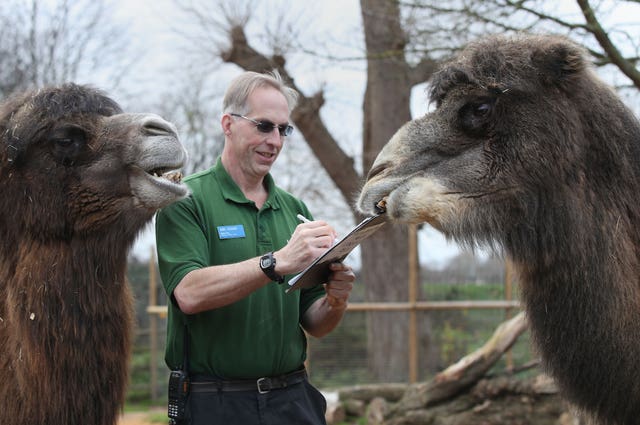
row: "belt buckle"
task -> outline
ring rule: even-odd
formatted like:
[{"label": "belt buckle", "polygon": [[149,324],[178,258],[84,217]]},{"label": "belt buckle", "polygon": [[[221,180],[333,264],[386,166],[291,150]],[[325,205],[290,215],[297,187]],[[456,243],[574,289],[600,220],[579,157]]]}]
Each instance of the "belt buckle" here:
[{"label": "belt buckle", "polygon": [[[272,387],[270,379],[267,377],[264,377],[257,379],[256,383],[258,392],[260,394],[265,394],[270,392]],[[268,385],[268,389],[263,389],[262,387],[263,383]]]}]

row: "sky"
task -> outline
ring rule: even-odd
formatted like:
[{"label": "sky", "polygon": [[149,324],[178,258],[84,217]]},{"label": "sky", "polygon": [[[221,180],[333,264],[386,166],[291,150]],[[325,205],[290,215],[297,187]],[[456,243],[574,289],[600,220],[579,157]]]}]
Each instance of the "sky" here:
[{"label": "sky", "polygon": [[[344,142],[343,148],[359,156],[362,113],[361,109],[366,73],[363,65],[353,62],[329,65],[316,63],[300,57],[288,60],[288,69],[304,92],[309,95],[322,86],[325,91],[326,103],[321,112],[325,123],[337,140]],[[182,55],[176,33],[168,28],[176,26],[177,2],[170,0],[113,0],[115,18],[128,22],[133,43],[142,49],[144,57],[131,80],[131,84],[157,84],[165,78],[175,78],[183,73],[181,61]],[[300,35],[302,42],[312,47],[320,41],[336,48],[335,55],[354,56],[362,36],[359,29],[361,19],[359,0],[325,0],[321,2],[306,1],[271,0],[254,2],[258,13],[283,22],[309,19],[308,30]],[[419,232],[420,254],[421,263],[440,268],[461,251],[454,242],[449,242],[438,232],[427,225]],[[134,246],[134,254],[140,258],[148,258],[154,246],[153,230],[150,225],[142,234]],[[411,103],[413,117],[422,116],[427,110],[425,85],[414,88]],[[240,70],[228,64],[220,69],[217,83],[223,88]],[[334,224],[340,234],[346,233],[355,223],[340,220]],[[554,3],[555,7],[568,10],[576,4],[573,0],[561,0]],[[290,5],[285,18],[273,12],[278,4]],[[621,22],[628,22],[631,15],[622,13],[608,18]],[[273,171],[277,179],[278,167],[288,167],[283,155],[276,164]],[[359,262],[355,251],[347,260],[357,268]],[[332,220],[332,216],[322,218],[322,212],[313,211],[316,217]],[[317,34],[326,34],[327,40],[317,40]],[[178,22],[177,26],[190,27],[190,22]],[[487,253],[480,250],[478,256],[487,257]]]}]

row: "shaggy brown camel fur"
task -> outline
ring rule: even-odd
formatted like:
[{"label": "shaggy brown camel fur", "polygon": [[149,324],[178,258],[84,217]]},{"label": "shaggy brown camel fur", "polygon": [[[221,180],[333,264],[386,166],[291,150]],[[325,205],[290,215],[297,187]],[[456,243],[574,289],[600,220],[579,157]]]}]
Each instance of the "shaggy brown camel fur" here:
[{"label": "shaggy brown camel fur", "polygon": [[402,222],[427,222],[451,238],[469,246],[487,245],[507,254],[516,264],[522,287],[522,296],[535,342],[548,369],[567,398],[603,424],[637,425],[640,418],[640,157],[640,123],[609,87],[596,77],[581,47],[561,37],[522,35],[510,37],[493,36],[471,44],[433,77],[430,94],[436,110],[403,125],[378,155],[357,202],[362,212],[372,213],[383,198],[389,218]]},{"label": "shaggy brown camel fur", "polygon": [[69,84],[16,95],[0,106],[0,423],[4,425],[114,425],[123,405],[127,383],[132,321],[132,298],[125,280],[127,254],[139,231],[158,209],[187,195],[187,188],[176,179],[172,181],[158,176],[181,167],[186,156],[173,125],[153,114],[124,114],[116,103],[98,90]]}]

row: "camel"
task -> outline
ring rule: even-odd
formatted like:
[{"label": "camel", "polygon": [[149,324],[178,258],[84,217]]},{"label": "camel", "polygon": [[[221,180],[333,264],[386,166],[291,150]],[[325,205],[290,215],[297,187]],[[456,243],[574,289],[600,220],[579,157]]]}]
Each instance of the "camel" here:
[{"label": "camel", "polygon": [[467,247],[486,246],[509,257],[514,262],[522,287],[522,299],[533,338],[544,364],[565,397],[599,424],[636,425],[640,419],[640,184],[640,123],[609,86],[599,79],[588,62],[584,49],[561,36],[520,34],[513,36],[489,36],[470,44],[432,77],[429,94],[435,110],[402,126],[380,152],[370,170],[357,202],[360,211],[370,214],[384,208],[390,220],[407,223],[427,223]]},{"label": "camel", "polygon": [[182,167],[186,154],[178,138],[175,126],[154,114],[124,114],[117,103],[95,88],[70,84],[17,94],[0,105],[0,421],[4,425],[114,425],[123,406],[127,384],[133,312],[131,292],[125,280],[127,255],[138,233],[158,209],[186,196],[189,190],[181,183],[179,172],[166,173]]}]

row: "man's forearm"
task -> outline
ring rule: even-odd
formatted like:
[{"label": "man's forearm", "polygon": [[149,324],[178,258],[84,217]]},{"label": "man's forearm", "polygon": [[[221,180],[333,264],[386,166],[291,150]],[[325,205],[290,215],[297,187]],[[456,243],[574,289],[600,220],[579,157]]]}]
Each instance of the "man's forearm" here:
[{"label": "man's forearm", "polygon": [[347,302],[340,300],[336,301],[330,297],[324,296],[313,303],[305,313],[302,322],[303,328],[311,335],[317,338],[321,338],[331,332],[341,321],[347,307]]},{"label": "man's forearm", "polygon": [[259,256],[239,263],[207,267],[189,272],[176,287],[173,294],[182,312],[186,314],[193,314],[217,308],[231,304],[247,296],[251,293],[270,282],[259,266]]}]

